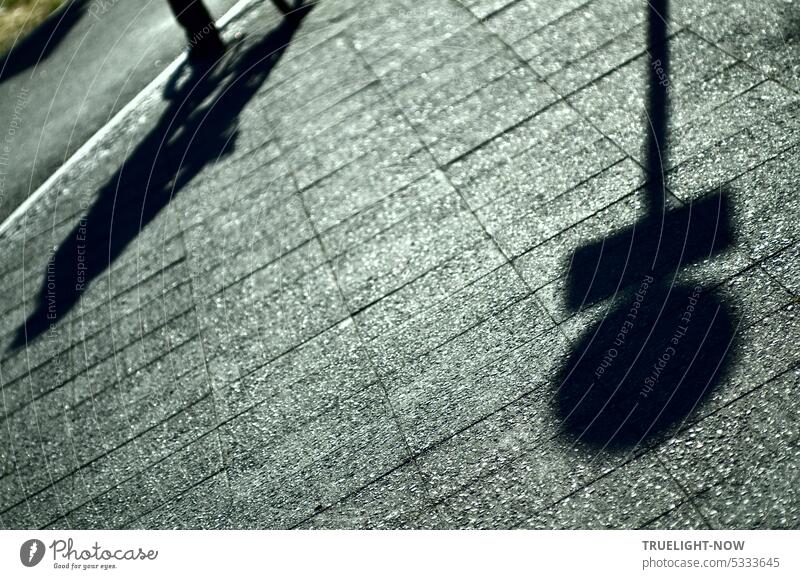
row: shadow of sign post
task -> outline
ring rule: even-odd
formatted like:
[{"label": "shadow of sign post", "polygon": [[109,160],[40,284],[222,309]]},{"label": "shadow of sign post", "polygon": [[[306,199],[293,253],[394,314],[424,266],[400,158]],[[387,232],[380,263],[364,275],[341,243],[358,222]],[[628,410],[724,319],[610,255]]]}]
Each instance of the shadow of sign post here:
[{"label": "shadow of sign post", "polygon": [[646,195],[646,216],[631,227],[576,250],[570,263],[566,287],[566,303],[573,312],[610,299],[609,313],[582,333],[558,378],[554,406],[566,432],[577,441],[606,450],[631,449],[685,419],[711,392],[730,364],[735,326],[729,309],[715,291],[700,285],[686,285],[678,281],[681,268],[716,256],[733,243],[728,195],[721,191],[677,210],[667,211],[664,173],[667,166],[669,102],[668,0],[652,0],[648,5],[648,132],[645,145]]}]

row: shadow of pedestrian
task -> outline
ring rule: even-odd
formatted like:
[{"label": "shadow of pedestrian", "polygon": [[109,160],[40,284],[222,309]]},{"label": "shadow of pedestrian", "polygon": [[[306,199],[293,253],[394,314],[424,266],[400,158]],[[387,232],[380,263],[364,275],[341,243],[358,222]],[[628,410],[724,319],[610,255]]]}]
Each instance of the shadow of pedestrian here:
[{"label": "shadow of pedestrian", "polygon": [[734,353],[735,324],[729,308],[714,289],[678,282],[683,267],[715,257],[734,244],[728,196],[724,191],[713,194],[677,210],[667,211],[664,172],[667,166],[669,71],[666,0],[654,0],[649,3],[649,76],[647,120],[650,128],[645,146],[647,216],[633,226],[601,241],[579,248],[572,257],[567,277],[566,302],[572,312],[610,299],[609,313],[581,334],[558,378],[554,405],[565,433],[573,439],[604,450],[631,449],[682,421],[705,399],[726,372]]},{"label": "shadow of pedestrian", "polygon": [[156,125],[126,159],[122,166],[100,190],[94,204],[62,242],[48,264],[37,298],[37,306],[17,332],[10,349],[16,349],[35,339],[60,320],[71,310],[94,279],[105,271],[139,233],[206,165],[231,152],[235,145],[238,116],[267,79],[311,7],[296,11],[293,19],[284,19],[278,27],[253,44],[243,42],[233,45],[217,63],[191,67],[189,77],[179,82],[183,71],[177,70],[164,92],[169,104]]}]

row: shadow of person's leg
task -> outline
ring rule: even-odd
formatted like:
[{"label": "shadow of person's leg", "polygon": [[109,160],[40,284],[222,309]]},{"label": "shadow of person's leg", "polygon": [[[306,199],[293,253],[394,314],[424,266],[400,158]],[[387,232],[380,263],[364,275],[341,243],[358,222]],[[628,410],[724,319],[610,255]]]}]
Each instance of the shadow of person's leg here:
[{"label": "shadow of person's leg", "polygon": [[224,46],[213,19],[201,0],[167,0],[178,22],[184,28],[190,48],[189,55],[190,60],[205,60],[218,58],[224,51]]}]

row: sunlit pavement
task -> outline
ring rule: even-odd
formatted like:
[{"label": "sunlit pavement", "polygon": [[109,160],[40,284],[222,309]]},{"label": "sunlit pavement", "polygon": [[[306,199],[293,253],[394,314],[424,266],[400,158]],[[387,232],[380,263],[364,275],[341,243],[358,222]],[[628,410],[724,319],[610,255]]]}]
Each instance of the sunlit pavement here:
[{"label": "sunlit pavement", "polygon": [[[640,1],[432,0],[362,2],[323,0],[303,21],[284,52],[253,61],[252,48],[279,23],[275,11],[257,2],[225,30],[232,48],[195,93],[188,67],[145,99],[87,155],[76,161],[0,239],[3,309],[0,522],[4,527],[201,528],[797,527],[800,521],[798,368],[798,177],[800,6],[782,1],[711,2],[673,1],[670,22],[670,154],[665,168],[669,207],[676,209],[724,189],[729,194],[734,242],[721,252],[680,269],[680,283],[716,289],[735,319],[736,339],[724,375],[686,418],[629,449],[599,449],[572,439],[554,408],[559,373],[584,331],[608,313],[609,300],[576,308],[568,302],[567,277],[573,252],[640,222],[644,215],[645,3]],[[110,217],[124,224],[108,246],[82,248],[105,258],[75,305],[37,333],[18,329],[48,307],[48,264],[82,231]],[[141,155],[177,168],[173,180],[150,178]],[[215,110],[213,85],[231,91]],[[180,109],[183,97],[197,109]]]}]

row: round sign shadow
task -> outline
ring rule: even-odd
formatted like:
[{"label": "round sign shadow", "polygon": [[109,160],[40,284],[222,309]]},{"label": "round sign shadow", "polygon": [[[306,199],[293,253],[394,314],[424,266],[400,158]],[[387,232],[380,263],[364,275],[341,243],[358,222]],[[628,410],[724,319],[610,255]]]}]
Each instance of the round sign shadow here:
[{"label": "round sign shadow", "polygon": [[565,430],[579,441],[611,450],[636,446],[682,420],[711,392],[726,370],[735,330],[730,312],[715,292],[701,287],[673,286],[652,276],[645,276],[640,285],[631,288],[616,298],[616,308],[581,335],[559,377],[555,403]]}]

